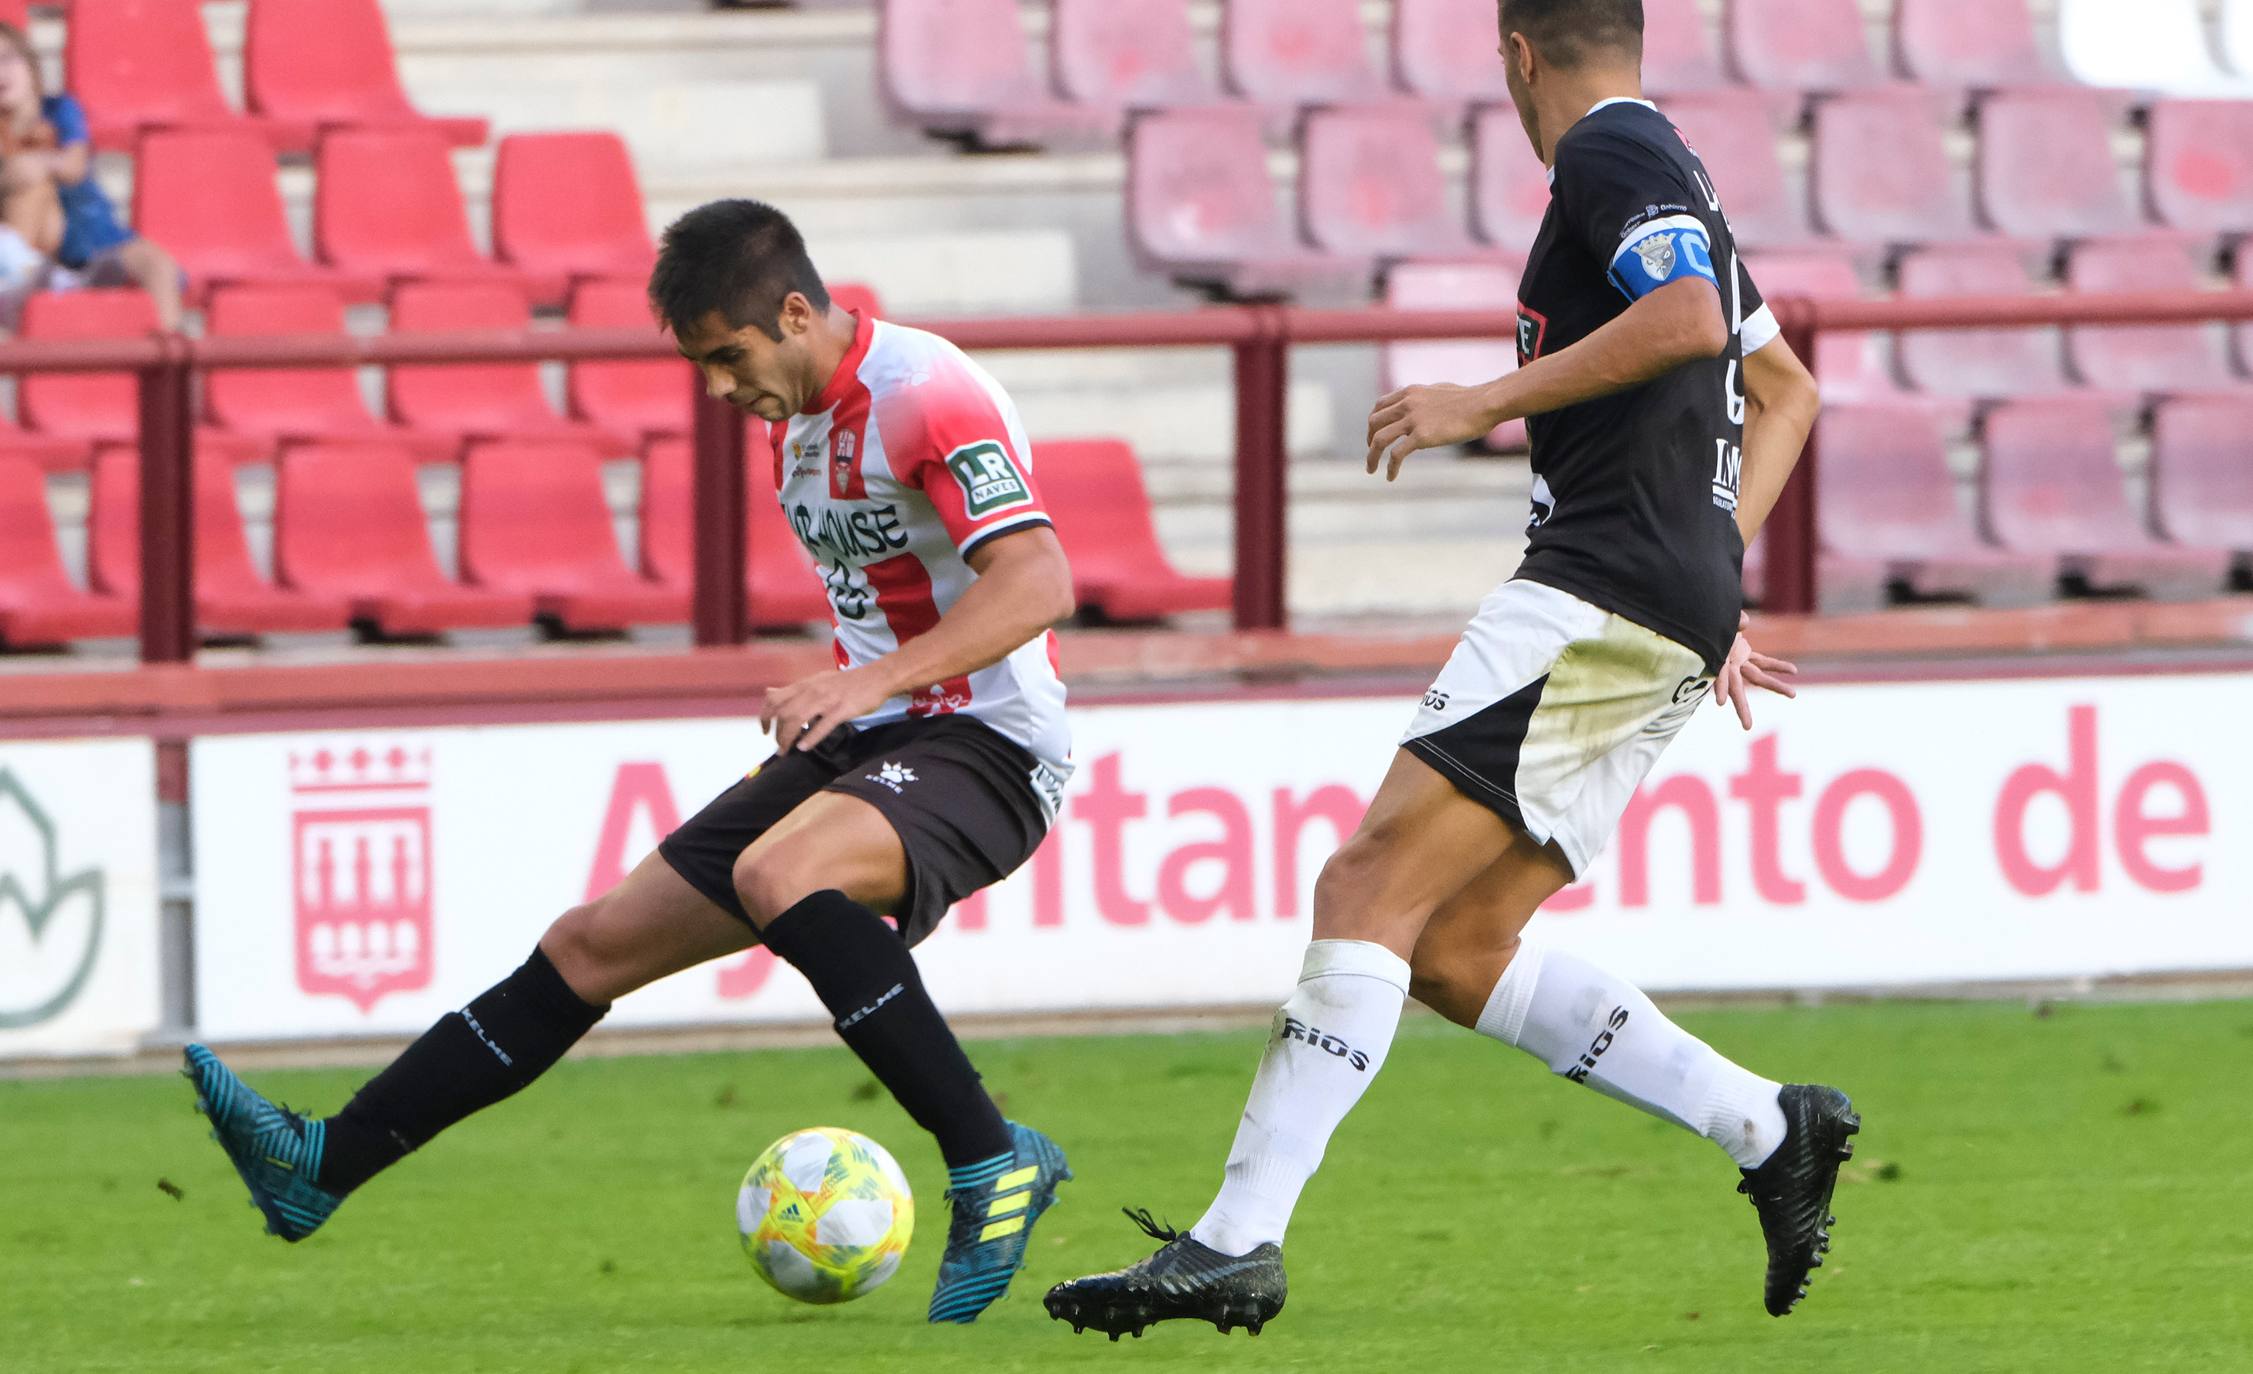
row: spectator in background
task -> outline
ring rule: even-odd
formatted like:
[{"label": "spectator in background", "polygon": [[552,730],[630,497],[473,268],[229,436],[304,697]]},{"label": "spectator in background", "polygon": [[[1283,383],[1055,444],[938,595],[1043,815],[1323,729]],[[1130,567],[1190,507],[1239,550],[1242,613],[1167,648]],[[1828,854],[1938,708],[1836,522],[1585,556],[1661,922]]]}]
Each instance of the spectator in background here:
[{"label": "spectator in background", "polygon": [[[32,252],[61,269],[29,287],[140,286],[152,296],[163,328],[178,329],[182,318],[181,273],[176,261],[161,247],[133,233],[119,219],[106,193],[92,177],[88,121],[76,99],[67,93],[45,94],[35,53],[22,30],[0,22],[0,196],[0,218]],[[8,274],[14,246],[0,242],[0,292],[23,290]]]}]

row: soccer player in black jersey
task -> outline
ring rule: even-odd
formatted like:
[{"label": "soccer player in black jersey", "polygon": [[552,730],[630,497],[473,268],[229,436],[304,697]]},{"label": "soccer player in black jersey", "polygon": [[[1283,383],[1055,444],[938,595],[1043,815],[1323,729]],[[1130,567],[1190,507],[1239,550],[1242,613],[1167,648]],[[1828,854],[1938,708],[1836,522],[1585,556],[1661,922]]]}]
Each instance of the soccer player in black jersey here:
[{"label": "soccer player in black jersey", "polygon": [[1636,786],[1710,690],[1749,726],[1748,688],[1791,694],[1792,666],[1752,651],[1741,633],[1741,552],[1775,503],[1817,413],[1816,385],[1785,343],[1740,261],[1714,180],[1668,119],[1640,96],[1640,0],[1499,0],[1501,52],[1526,133],[1550,170],[1553,197],[1521,284],[1518,371],[1485,385],[1411,387],[1382,398],[1369,419],[1368,469],[1394,479],[1415,450],[1470,441],[1513,417],[1528,419],[1535,477],[1528,553],[1514,578],[1489,595],[1419,708],[1363,824],[1323,870],[1315,898],[1315,932],[1295,991],[1276,1016],[1215,1202],[1185,1234],[1137,1218],[1165,1246],[1133,1267],[1056,1286],[1046,1300],[1053,1317],[1116,1335],[1175,1317],[1257,1329],[1284,1304],[1281,1244],[1291,1211],[1334,1130],[1382,1066],[1407,995],[1465,1026],[1542,1058],[1554,1072],[1713,1140],[1739,1167],[1766,1239],[1765,1308],[1788,1314],[1829,1245],[1831,1191],[1860,1120],[1836,1088],[1774,1083],[1732,1063],[1670,1021],[1633,985],[1577,957],[1519,939],[1532,914],[1599,854]]}]

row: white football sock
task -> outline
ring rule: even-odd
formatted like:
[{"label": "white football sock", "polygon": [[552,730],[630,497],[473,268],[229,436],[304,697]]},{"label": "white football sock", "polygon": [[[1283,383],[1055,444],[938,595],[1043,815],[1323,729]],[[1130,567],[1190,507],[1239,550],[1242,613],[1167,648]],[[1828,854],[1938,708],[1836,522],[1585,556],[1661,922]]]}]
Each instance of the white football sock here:
[{"label": "white football sock", "polygon": [[1298,1196],[1321,1162],[1330,1135],[1353,1108],[1381,1066],[1398,1025],[1409,982],[1409,964],[1382,946],[1368,941],[1316,940],[1308,946],[1297,987],[1277,1015],[1230,1153],[1220,1194],[1191,1231],[1198,1241],[1228,1255],[1242,1255],[1266,1242],[1281,1243]]},{"label": "white football sock", "polygon": [[1570,954],[1522,943],[1477,1021],[1476,1031],[1533,1054],[1558,1074],[1697,1133],[1721,1146],[1741,1168],[1757,1167],[1782,1143],[1786,1127],[1777,1096],[1780,1085],[1741,1068],[1667,1019],[1643,993],[1624,980]]}]

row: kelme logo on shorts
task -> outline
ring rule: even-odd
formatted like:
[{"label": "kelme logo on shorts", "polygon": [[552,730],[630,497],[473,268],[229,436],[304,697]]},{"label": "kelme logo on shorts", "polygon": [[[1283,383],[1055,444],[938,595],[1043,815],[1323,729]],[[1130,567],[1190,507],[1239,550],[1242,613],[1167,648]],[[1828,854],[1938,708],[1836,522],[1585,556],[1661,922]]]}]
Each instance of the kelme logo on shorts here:
[{"label": "kelme logo on shorts", "polygon": [[53,821],[12,772],[0,768],[0,926],[15,927],[0,934],[0,942],[17,953],[0,966],[0,1030],[38,1025],[65,1011],[85,987],[101,952],[105,907],[105,881],[99,868],[64,875],[59,869],[57,837]]},{"label": "kelme logo on shorts", "polygon": [[961,448],[947,457],[946,465],[965,493],[966,514],[973,520],[1013,506],[1030,504],[1032,498],[1027,483],[1006,451],[997,443],[987,441]]}]

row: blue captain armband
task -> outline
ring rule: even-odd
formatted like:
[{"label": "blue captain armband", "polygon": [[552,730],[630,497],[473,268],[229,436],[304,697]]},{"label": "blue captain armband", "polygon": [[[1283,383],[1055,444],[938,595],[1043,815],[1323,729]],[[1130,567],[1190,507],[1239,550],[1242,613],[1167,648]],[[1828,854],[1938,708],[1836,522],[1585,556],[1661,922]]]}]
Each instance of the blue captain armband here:
[{"label": "blue captain armband", "polygon": [[1610,265],[1609,278],[1630,300],[1638,300],[1670,282],[1699,277],[1721,289],[1712,261],[1710,240],[1704,225],[1691,215],[1677,215],[1648,221],[1628,231]]}]

